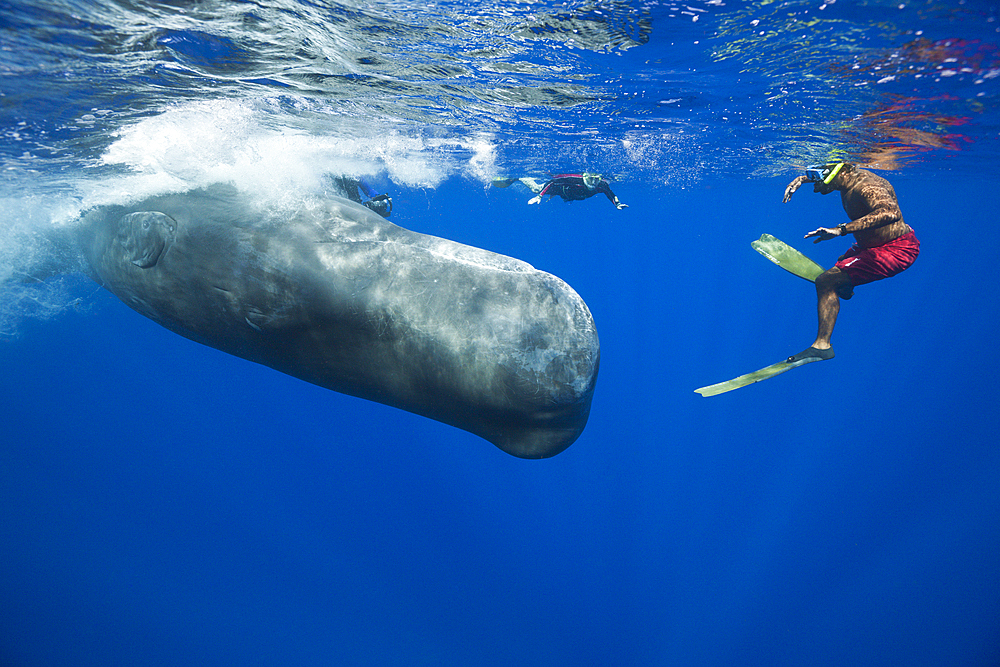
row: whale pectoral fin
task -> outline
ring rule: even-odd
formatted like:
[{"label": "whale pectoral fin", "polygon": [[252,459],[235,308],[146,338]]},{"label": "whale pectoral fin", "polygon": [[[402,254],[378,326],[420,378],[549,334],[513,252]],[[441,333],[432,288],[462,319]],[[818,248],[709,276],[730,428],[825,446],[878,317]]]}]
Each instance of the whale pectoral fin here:
[{"label": "whale pectoral fin", "polygon": [[118,234],[122,245],[124,258],[134,265],[144,269],[153,267],[158,261],[168,243],[173,241],[176,225],[176,221],[168,215],[154,211],[143,211],[126,215],[120,220]]}]

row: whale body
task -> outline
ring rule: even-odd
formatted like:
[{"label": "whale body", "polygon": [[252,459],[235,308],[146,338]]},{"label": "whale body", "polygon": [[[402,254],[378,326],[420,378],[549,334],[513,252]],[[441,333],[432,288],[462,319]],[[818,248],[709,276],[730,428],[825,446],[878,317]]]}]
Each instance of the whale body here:
[{"label": "whale body", "polygon": [[91,276],[133,309],[180,335],[326,388],[410,411],[474,433],[516,457],[539,458],[556,455],[575,441],[587,423],[599,365],[600,349],[593,318],[584,301],[564,281],[516,259],[395,226],[361,205],[335,196],[282,215],[253,207],[235,188],[219,187],[157,197],[130,205],[97,208],[85,214],[78,232]]}]

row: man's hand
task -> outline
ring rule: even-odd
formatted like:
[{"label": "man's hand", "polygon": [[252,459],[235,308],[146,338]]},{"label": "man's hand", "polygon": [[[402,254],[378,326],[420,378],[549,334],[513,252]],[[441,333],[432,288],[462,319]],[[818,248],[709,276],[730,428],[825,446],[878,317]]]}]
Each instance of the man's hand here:
[{"label": "man's hand", "polygon": [[803,238],[809,238],[815,236],[817,237],[813,244],[823,241],[838,237],[843,235],[844,229],[840,227],[830,228],[822,228],[822,227],[806,234]]},{"label": "man's hand", "polygon": [[782,202],[786,203],[790,200],[792,196],[804,183],[809,182],[807,177],[803,175],[796,178],[786,187]]}]

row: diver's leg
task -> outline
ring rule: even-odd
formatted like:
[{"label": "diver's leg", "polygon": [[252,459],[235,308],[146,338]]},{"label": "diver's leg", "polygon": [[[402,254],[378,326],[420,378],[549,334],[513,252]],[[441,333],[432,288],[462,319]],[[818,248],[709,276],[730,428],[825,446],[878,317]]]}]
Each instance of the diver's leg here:
[{"label": "diver's leg", "polygon": [[544,188],[544,184],[538,183],[534,178],[528,177],[523,177],[518,179],[520,182],[530,189],[533,193],[537,194],[541,192]]},{"label": "diver's leg", "polygon": [[818,328],[817,336],[811,347],[798,354],[788,358],[788,362],[801,362],[809,360],[823,360],[833,358],[834,354],[831,345],[831,338],[840,308],[840,299],[838,295],[838,289],[845,285],[849,287],[851,282],[848,276],[835,266],[816,278],[815,282],[817,294]]},{"label": "diver's leg", "polygon": [[817,349],[829,349],[831,345],[831,338],[840,308],[840,299],[837,292],[843,287],[850,285],[851,281],[847,274],[835,266],[816,278],[818,317],[818,331],[816,340],[812,346]]}]

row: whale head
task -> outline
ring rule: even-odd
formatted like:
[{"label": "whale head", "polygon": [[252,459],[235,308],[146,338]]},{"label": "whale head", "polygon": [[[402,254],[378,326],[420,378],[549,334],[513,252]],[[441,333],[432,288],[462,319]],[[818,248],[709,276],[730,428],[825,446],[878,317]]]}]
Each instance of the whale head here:
[{"label": "whale head", "polygon": [[153,211],[142,211],[125,215],[120,219],[117,234],[117,240],[124,253],[124,259],[143,269],[150,268],[156,264],[168,243],[173,240],[177,225],[176,221],[164,213]]}]

